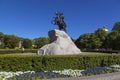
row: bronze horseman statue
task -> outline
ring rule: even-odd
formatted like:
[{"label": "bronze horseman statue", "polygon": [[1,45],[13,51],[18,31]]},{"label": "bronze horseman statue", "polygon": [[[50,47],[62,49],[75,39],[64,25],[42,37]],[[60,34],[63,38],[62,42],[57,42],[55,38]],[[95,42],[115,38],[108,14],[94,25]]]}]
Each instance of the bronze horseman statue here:
[{"label": "bronze horseman statue", "polygon": [[54,19],[52,22],[54,25],[58,25],[60,31],[61,30],[63,29],[66,33],[66,23],[64,21],[64,17],[63,13],[59,12],[55,12],[56,17]]}]

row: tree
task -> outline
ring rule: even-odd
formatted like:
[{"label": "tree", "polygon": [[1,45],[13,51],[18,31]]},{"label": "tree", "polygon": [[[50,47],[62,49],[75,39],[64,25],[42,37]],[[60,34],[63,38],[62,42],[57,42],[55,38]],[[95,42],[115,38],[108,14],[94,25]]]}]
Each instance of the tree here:
[{"label": "tree", "polygon": [[78,48],[88,48],[88,40],[89,42],[88,38],[90,37],[90,34],[88,33],[86,34],[80,35],[80,37],[76,40],[75,44],[76,44]]},{"label": "tree", "polygon": [[0,48],[3,48],[4,46],[4,41],[3,43],[4,39],[4,35],[1,31],[0,34]]},{"label": "tree", "polygon": [[105,41],[105,47],[109,49],[118,49],[116,47],[120,46],[117,44],[120,42],[119,39],[120,33],[116,31],[112,31],[114,32],[109,33]]},{"label": "tree", "polygon": [[99,40],[101,39],[97,37],[95,33],[93,33],[92,35],[91,33],[89,40],[90,40],[90,44],[89,42],[90,46],[91,49],[96,49],[100,47],[102,44],[101,40]]},{"label": "tree", "polygon": [[120,32],[120,22],[116,22],[113,27],[112,30],[113,31],[115,31]]},{"label": "tree", "polygon": [[117,37],[114,41],[114,45],[113,49],[118,50],[120,50],[120,35],[118,36]]},{"label": "tree", "polygon": [[99,48],[101,45],[100,39],[93,33],[86,33],[88,34],[84,34],[79,37],[76,41],[75,44],[80,48],[94,49]]},{"label": "tree", "polygon": [[22,42],[22,47],[27,48],[32,48],[33,42],[32,40],[28,39],[23,39]]},{"label": "tree", "polygon": [[19,37],[12,35],[5,35],[4,38],[4,43],[5,47],[12,48],[18,47],[20,39]]},{"label": "tree", "polygon": [[4,36],[4,35],[1,31],[0,33],[0,40],[3,40]]},{"label": "tree", "polygon": [[46,44],[50,43],[49,42],[49,38],[44,37],[40,37],[35,39],[34,40],[36,47],[36,48],[40,48]]},{"label": "tree", "polygon": [[103,44],[99,47],[104,48],[105,44],[104,46],[106,38],[108,34],[108,30],[107,32],[105,28],[97,28],[99,29],[95,31],[95,35],[100,39],[100,43],[101,43]]}]

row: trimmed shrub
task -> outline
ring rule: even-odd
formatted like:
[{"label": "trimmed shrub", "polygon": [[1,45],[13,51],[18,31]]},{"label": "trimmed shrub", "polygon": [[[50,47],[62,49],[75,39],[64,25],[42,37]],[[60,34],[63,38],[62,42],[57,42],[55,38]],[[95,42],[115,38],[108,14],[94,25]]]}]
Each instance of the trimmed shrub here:
[{"label": "trimmed shrub", "polygon": [[38,55],[8,55],[10,56],[6,55],[1,55],[0,58],[0,71],[24,71],[31,70],[38,71],[55,70],[73,69],[83,69],[96,67],[107,66],[111,65],[120,64],[120,55],[116,54],[118,55],[111,55],[107,54],[103,55],[97,54],[93,54],[95,55],[67,55],[61,56],[63,55],[55,56],[50,56],[44,55],[46,56]]}]

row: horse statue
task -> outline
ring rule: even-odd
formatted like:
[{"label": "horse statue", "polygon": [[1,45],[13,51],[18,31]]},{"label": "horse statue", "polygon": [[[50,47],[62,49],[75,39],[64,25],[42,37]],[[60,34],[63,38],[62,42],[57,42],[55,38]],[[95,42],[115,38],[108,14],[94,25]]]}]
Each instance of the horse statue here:
[{"label": "horse statue", "polygon": [[51,22],[55,25],[58,25],[60,31],[61,30],[63,29],[66,33],[66,23],[64,21],[64,17],[63,13],[59,12],[55,12],[56,17],[53,18],[55,19]]}]

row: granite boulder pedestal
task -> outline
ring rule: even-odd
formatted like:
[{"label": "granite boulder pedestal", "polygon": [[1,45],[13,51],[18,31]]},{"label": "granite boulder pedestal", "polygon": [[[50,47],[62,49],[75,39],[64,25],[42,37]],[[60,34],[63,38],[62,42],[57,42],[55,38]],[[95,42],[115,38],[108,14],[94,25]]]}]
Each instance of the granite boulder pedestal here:
[{"label": "granite boulder pedestal", "polygon": [[51,55],[67,55],[76,54],[80,54],[81,52],[82,51],[78,48],[76,46],[71,39],[67,34],[66,32],[58,30],[52,30],[48,32],[48,34],[50,39],[50,43],[45,45],[38,50],[38,54]]}]

